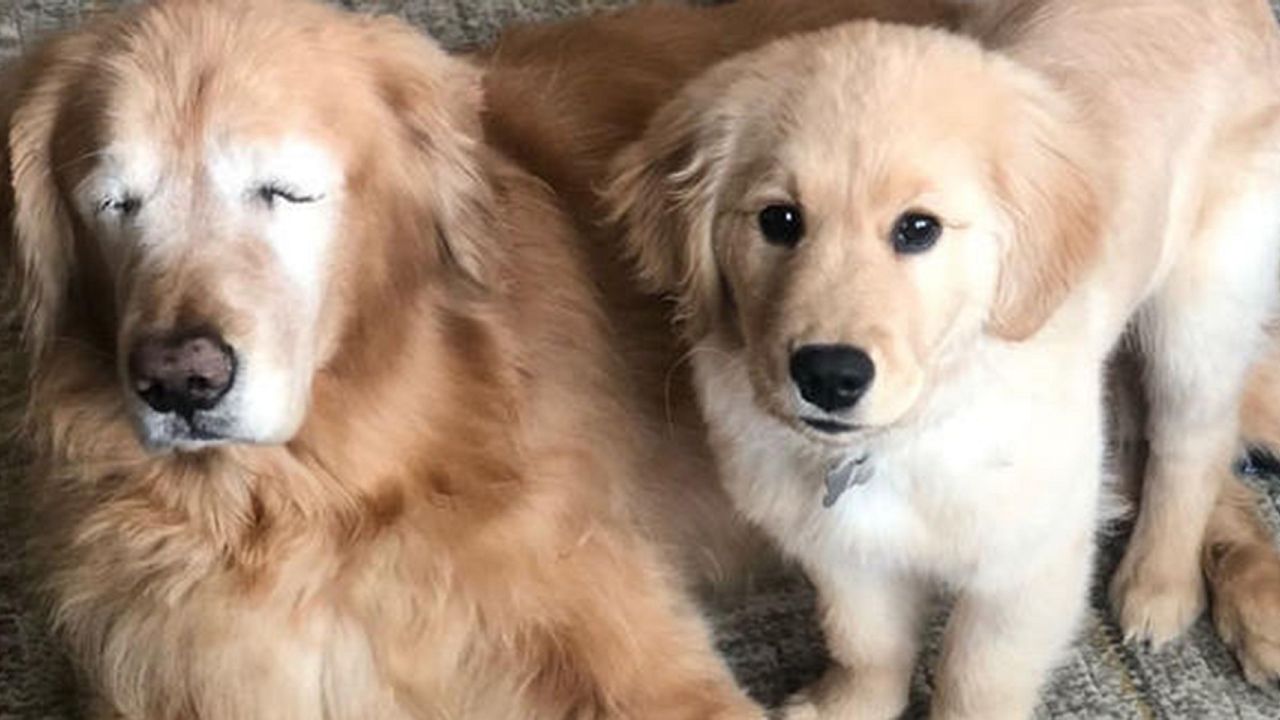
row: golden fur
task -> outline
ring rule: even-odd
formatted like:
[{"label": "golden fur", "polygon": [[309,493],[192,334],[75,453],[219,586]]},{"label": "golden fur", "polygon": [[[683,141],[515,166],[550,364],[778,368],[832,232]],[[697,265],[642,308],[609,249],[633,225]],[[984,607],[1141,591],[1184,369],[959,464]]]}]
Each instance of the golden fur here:
[{"label": "golden fur", "polygon": [[[933,714],[940,717],[1019,717],[1031,711],[1037,686],[1081,611],[1099,505],[1102,363],[1132,317],[1151,404],[1146,433],[1151,440],[1137,530],[1111,588],[1121,624],[1131,638],[1162,642],[1178,634],[1203,607],[1202,569],[1214,586],[1218,626],[1254,681],[1280,674],[1276,645],[1277,556],[1249,507],[1251,495],[1228,476],[1245,376],[1273,307],[1280,224],[1274,205],[1280,48],[1270,10],[1259,0],[1212,4],[1030,0],[1023,2],[965,2],[961,26],[989,47],[943,33],[864,23],[779,43],[725,63],[692,82],[657,114],[643,138],[621,152],[609,194],[646,282],[676,298],[714,444],[736,503],[806,565],[824,598],[828,637],[839,666],[794,715],[892,716],[902,709],[915,653],[917,613],[927,581],[942,581],[959,591],[939,674]],[[857,346],[875,360],[875,382],[830,432],[814,426],[787,373],[794,348],[815,343]],[[901,213],[922,208],[943,219],[943,241],[919,257],[894,254],[888,240]],[[755,215],[777,202],[804,207],[806,233],[793,250],[764,241]],[[852,461],[865,464],[868,481],[827,512],[820,507],[823,475]],[[1269,407],[1265,369],[1248,393]],[[1263,413],[1246,403],[1245,434]]]},{"label": "golden fur", "polygon": [[[139,718],[588,718],[749,718],[761,714],[732,684],[664,553],[665,522],[645,507],[686,507],[660,493],[684,483],[690,511],[700,508],[696,483],[710,474],[649,481],[665,467],[650,458],[658,439],[627,423],[635,410],[571,227],[544,186],[490,148],[480,126],[481,75],[393,20],[358,18],[309,3],[241,0],[171,0],[151,3],[53,39],[12,70],[4,86],[4,206],[16,208],[7,255],[18,271],[31,373],[23,433],[32,456],[33,546],[54,623],[98,694],[97,716]],[[122,354],[138,336],[191,326],[215,327],[257,365],[281,362],[304,395],[295,421],[282,409],[286,438],[151,451],[141,445]],[[341,179],[315,207],[254,207],[237,226],[239,190],[225,197],[209,160],[224,148],[300,135],[336,161]],[[131,142],[162,169],[142,199],[164,208],[123,211],[119,198],[92,196],[106,165],[135,163]],[[319,243],[333,217],[332,246],[323,263],[312,267],[307,244],[276,250],[247,229],[264,214],[321,213],[292,242]],[[321,276],[315,309],[307,307],[309,272]]]}]

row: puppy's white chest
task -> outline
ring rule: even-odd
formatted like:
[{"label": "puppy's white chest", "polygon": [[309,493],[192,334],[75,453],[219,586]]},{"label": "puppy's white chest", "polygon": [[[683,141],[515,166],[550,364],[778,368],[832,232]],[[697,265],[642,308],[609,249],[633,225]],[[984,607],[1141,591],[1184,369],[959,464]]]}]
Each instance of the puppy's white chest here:
[{"label": "puppy's white chest", "polygon": [[[982,571],[1005,572],[997,559],[1019,557],[1023,549],[1054,535],[1057,525],[1079,523],[1096,503],[1096,490],[1086,482],[1072,483],[1070,468],[1089,462],[1089,434],[1068,424],[1037,427],[1036,438],[1029,438],[1020,400],[1004,401],[997,392],[988,394],[981,403],[971,403],[946,419],[884,434],[841,453],[817,447],[756,408],[747,379],[720,371],[700,373],[699,384],[726,484],[739,509],[770,532],[790,554],[809,562],[839,565],[854,560],[881,566],[902,567],[958,582]],[[856,469],[856,481],[840,492],[833,492],[830,471],[842,460],[856,460],[867,457]]]}]

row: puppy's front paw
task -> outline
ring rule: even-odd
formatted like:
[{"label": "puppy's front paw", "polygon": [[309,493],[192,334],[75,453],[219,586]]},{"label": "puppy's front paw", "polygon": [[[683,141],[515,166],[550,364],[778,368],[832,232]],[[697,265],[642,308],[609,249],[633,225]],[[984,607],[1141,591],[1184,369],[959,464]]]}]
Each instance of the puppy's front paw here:
[{"label": "puppy's front paw", "polygon": [[1209,551],[1208,570],[1212,595],[1212,614],[1219,636],[1235,654],[1248,681],[1261,687],[1280,680],[1280,555],[1271,547],[1248,546]]},{"label": "puppy's front paw", "polygon": [[1148,642],[1157,647],[1181,635],[1203,611],[1205,606],[1204,583],[1198,566],[1194,562],[1187,568],[1173,568],[1171,563],[1157,563],[1155,558],[1140,559],[1132,546],[1110,584],[1112,606],[1127,641]]},{"label": "puppy's front paw", "polygon": [[907,686],[910,676],[909,670],[901,677],[899,672],[876,671],[869,669],[860,674],[834,666],[817,684],[797,694],[782,707],[781,717],[785,720],[817,720],[827,718],[857,718],[861,720],[889,720],[899,717],[907,706]]}]

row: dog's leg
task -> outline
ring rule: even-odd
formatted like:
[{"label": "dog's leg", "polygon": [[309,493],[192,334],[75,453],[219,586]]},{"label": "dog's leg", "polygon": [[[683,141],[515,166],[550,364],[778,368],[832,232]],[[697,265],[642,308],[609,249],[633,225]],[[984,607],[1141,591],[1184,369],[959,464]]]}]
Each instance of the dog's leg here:
[{"label": "dog's leg", "polygon": [[1269,192],[1235,193],[1237,200],[1221,203],[1171,271],[1165,283],[1140,314],[1138,330],[1145,358],[1145,382],[1149,399],[1148,437],[1149,449],[1137,522],[1126,553],[1112,583],[1112,600],[1127,638],[1162,643],[1180,634],[1204,609],[1204,586],[1199,560],[1206,527],[1220,492],[1224,468],[1231,465],[1237,446],[1241,394],[1247,370],[1261,345],[1264,323],[1272,308],[1276,291],[1276,239],[1280,234],[1280,223]]},{"label": "dog's leg", "polygon": [[605,530],[599,529],[590,546],[579,548],[585,562],[577,576],[567,573],[561,582],[575,582],[582,588],[566,627],[560,628],[543,654],[532,656],[531,674],[547,676],[548,666],[561,665],[566,677],[578,679],[571,685],[553,678],[543,689],[553,696],[564,697],[569,686],[578,697],[572,717],[643,718],[657,720],[764,720],[764,711],[739,689],[722,660],[716,655],[708,632],[693,606],[685,601],[672,578],[662,571],[655,555],[630,540],[601,537]]},{"label": "dog's leg", "polygon": [[[1258,514],[1260,497],[1232,471],[1234,464],[1222,466],[1222,489],[1208,521],[1203,547],[1202,568],[1208,583],[1212,614],[1220,636],[1235,653],[1248,679],[1259,685],[1280,679],[1280,553],[1269,529]],[[1130,389],[1141,383],[1132,354],[1121,352],[1113,364],[1110,403],[1113,419],[1111,436],[1123,488],[1135,501],[1146,453],[1142,445],[1145,438],[1145,401]],[[1280,453],[1280,339],[1272,337],[1268,355],[1254,366],[1246,386],[1241,415],[1241,435],[1246,446]]]},{"label": "dog's leg", "polygon": [[872,720],[897,718],[907,705],[912,674],[918,648],[923,589],[917,580],[894,573],[866,570],[851,563],[847,565],[810,568],[810,575],[819,592],[823,625],[834,665],[816,686],[805,691],[789,705],[786,716],[790,720],[817,718],[855,718]]},{"label": "dog's leg", "polygon": [[1273,324],[1269,329],[1266,350],[1250,370],[1243,397],[1240,418],[1242,439],[1248,447],[1261,450],[1271,454],[1273,458],[1280,459],[1280,325]]},{"label": "dog's leg", "polygon": [[1280,678],[1280,554],[1273,542],[1269,529],[1264,526],[1257,514],[1257,494],[1232,475],[1224,481],[1222,492],[1208,523],[1204,542],[1203,562],[1211,593],[1213,617],[1220,637],[1235,653],[1248,680],[1261,686]]},{"label": "dog's leg", "polygon": [[1039,690],[1052,665],[1072,639],[1086,604],[1093,553],[1092,534],[1077,538],[1049,556],[1038,559],[1039,568],[1018,582],[997,588],[975,588],[964,591],[957,600],[948,623],[931,711],[933,720],[1023,720],[1031,716],[1037,702]]}]

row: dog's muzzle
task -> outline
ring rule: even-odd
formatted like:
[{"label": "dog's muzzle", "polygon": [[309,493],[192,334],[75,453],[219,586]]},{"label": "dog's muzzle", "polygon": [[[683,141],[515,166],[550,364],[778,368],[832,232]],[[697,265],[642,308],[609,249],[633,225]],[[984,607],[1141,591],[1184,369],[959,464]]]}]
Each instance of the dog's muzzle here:
[{"label": "dog's muzzle", "polygon": [[144,338],[136,344],[130,352],[128,366],[131,385],[139,397],[155,412],[163,414],[176,414],[190,421],[196,413],[215,409],[235,383],[236,361],[233,349],[217,334],[205,331],[188,331]]}]

